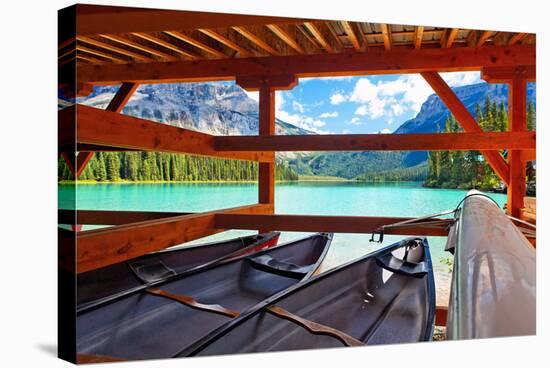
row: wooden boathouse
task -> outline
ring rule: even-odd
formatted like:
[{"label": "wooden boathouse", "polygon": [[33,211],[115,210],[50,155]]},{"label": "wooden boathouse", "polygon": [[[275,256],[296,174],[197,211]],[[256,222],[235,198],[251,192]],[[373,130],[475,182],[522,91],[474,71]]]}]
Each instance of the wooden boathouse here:
[{"label": "wooden boathouse", "polygon": [[[107,6],[77,5],[59,11],[59,91],[67,98],[88,96],[95,85],[122,85],[105,110],[77,104],[59,111],[59,151],[77,178],[96,151],[148,151],[180,153],[259,162],[258,204],[201,213],[166,213],[160,212],[59,210],[59,224],[112,226],[86,231],[59,231],[60,313],[75,313],[65,298],[74,294],[75,275],[230,229],[350,233],[373,233],[382,226],[409,220],[409,218],[342,216],[288,215],[275,214],[275,151],[321,151],[478,150],[507,187],[507,211],[512,217],[535,222],[533,199],[526,199],[526,162],[536,160],[536,133],[526,129],[527,83],[535,81],[536,58],[534,34],[477,30],[339,21],[112,7]],[[446,105],[465,132],[458,133],[414,134],[377,134],[282,136],[275,135],[275,91],[293,89],[303,77],[349,76],[419,73]],[[221,81],[233,81],[246,90],[259,92],[259,136],[215,136],[121,114],[122,109],[140,84]],[[509,132],[485,132],[439,73],[476,70],[487,83],[507,83],[509,92]],[[436,226],[423,224],[386,230],[388,234],[447,236],[449,224],[441,220]],[[445,324],[446,306],[438,309],[437,324]]]}]

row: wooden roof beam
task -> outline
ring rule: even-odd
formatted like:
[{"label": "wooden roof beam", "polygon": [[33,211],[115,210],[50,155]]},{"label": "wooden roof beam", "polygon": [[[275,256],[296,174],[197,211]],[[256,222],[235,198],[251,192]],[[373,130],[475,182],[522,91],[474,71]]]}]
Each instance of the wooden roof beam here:
[{"label": "wooden roof beam", "polygon": [[518,66],[516,67],[487,67],[482,69],[481,74],[481,79],[482,79],[489,83],[511,83],[515,79],[524,79],[531,83],[536,81],[536,66]]},{"label": "wooden roof beam", "polygon": [[298,54],[305,54],[305,52],[301,45],[298,42],[295,36],[292,35],[280,25],[274,24],[270,24],[265,26],[269,29],[277,36],[288,45],[295,50]]},{"label": "wooden roof beam", "polygon": [[157,37],[144,33],[130,33],[134,36],[145,40],[170,50],[188,59],[193,60],[197,58],[197,56],[187,51],[180,48],[169,42],[163,40]]},{"label": "wooden roof beam", "polygon": [[231,28],[239,33],[251,42],[257,46],[271,55],[277,55],[280,53],[272,47],[264,40],[260,36],[241,26],[233,27]]},{"label": "wooden roof beam", "polygon": [[527,33],[517,33],[511,37],[508,43],[509,46],[513,45],[519,42],[527,36]]},{"label": "wooden roof beam", "polygon": [[485,43],[490,37],[492,33],[491,31],[483,31],[479,36],[479,37],[477,40],[476,47],[480,47],[484,45]]},{"label": "wooden roof beam", "polygon": [[107,59],[112,61],[116,63],[127,63],[128,61],[104,52],[89,48],[77,43],[76,50],[80,51]]},{"label": "wooden roof beam", "polygon": [[[465,132],[481,133],[482,130],[478,123],[454,92],[437,72],[423,72],[421,74],[428,83],[454,116]],[[500,153],[495,151],[486,151],[481,152],[489,164],[505,184],[509,184],[510,176],[510,168]]]},{"label": "wooden roof beam", "polygon": [[415,29],[414,39],[414,43],[415,49],[420,49],[422,44],[424,29],[424,27],[422,26],[417,26]]},{"label": "wooden roof beam", "polygon": [[311,22],[305,22],[304,25],[311,33],[315,39],[327,53],[334,53],[335,51],[333,47],[332,46],[323,35],[318,27],[315,23]]},{"label": "wooden roof beam", "polygon": [[[100,85],[117,84],[123,81],[133,81],[141,84],[150,83],[169,83],[193,81],[234,80],[236,76],[247,76],[291,74],[301,77],[314,77],[342,75],[389,74],[417,73],[436,70],[440,72],[463,71],[478,71],[485,67],[532,66],[536,65],[536,50],[534,46],[520,44],[508,47],[458,48],[423,48],[411,53],[409,49],[371,50],[367,53],[353,53],[280,56],[274,57],[240,58],[228,60],[179,61],[170,63],[159,62],[146,64],[138,63],[121,65],[109,64],[98,66],[80,66],[76,71],[78,82]],[[67,73],[68,78],[73,75]]]},{"label": "wooden roof beam", "polygon": [[126,56],[136,60],[145,62],[154,61],[154,59],[131,51],[114,46],[108,43],[96,40],[89,37],[83,36],[78,36],[76,40],[104,49]]},{"label": "wooden roof beam", "polygon": [[129,47],[135,49],[142,51],[168,61],[173,61],[178,60],[174,56],[141,44],[120,36],[107,34],[100,34],[99,37],[110,40]]},{"label": "wooden roof beam", "polygon": [[164,33],[177,39],[181,41],[191,45],[216,57],[221,58],[226,58],[227,56],[226,54],[197,40],[190,36],[177,31],[164,31]]},{"label": "wooden roof beam", "polygon": [[459,28],[451,28],[453,29],[449,29],[445,32],[441,38],[441,47],[444,48],[450,48],[452,45],[459,31]]},{"label": "wooden roof beam", "polygon": [[363,51],[365,47],[362,47],[361,43],[354,30],[351,23],[347,21],[342,21],[341,23],[344,29],[344,30],[355,50],[356,51]]},{"label": "wooden roof beam", "polygon": [[220,43],[232,49],[238,53],[242,57],[248,57],[252,56],[251,52],[234,42],[228,38],[217,32],[209,29],[198,29],[198,31],[206,35]]},{"label": "wooden roof beam", "polygon": [[391,28],[388,24],[382,23],[380,25],[384,44],[384,48],[387,50],[391,50],[392,46]]}]

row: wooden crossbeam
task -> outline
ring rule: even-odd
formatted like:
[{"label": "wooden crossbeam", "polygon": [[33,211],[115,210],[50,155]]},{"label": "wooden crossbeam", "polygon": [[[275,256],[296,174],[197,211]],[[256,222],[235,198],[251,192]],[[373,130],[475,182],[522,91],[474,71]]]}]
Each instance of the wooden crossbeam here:
[{"label": "wooden crossbeam", "polygon": [[304,25],[311,33],[315,39],[327,53],[334,53],[335,51],[331,44],[328,41],[324,36],[321,31],[318,27],[314,22],[305,22]]},{"label": "wooden crossbeam", "polygon": [[525,79],[529,82],[536,82],[536,66],[516,66],[514,67],[486,67],[481,70],[481,78],[487,82],[492,83],[510,83],[513,79],[520,78]]},{"label": "wooden crossbeam", "polygon": [[255,204],[251,205],[197,214],[183,215],[157,219],[76,233],[77,273],[82,273],[140,256],[147,253],[163,249],[223,231],[224,228],[215,227],[214,219],[216,213],[242,213],[257,214],[272,211],[272,205]]},{"label": "wooden crossbeam", "polygon": [[389,24],[381,23],[380,26],[382,34],[384,44],[384,48],[387,50],[391,50],[392,46],[392,42],[391,29],[388,25]]},{"label": "wooden crossbeam", "polygon": [[241,57],[250,57],[251,53],[246,49],[234,42],[228,38],[215,31],[208,29],[198,29],[198,31],[210,37],[220,43],[230,48],[239,53]]},{"label": "wooden crossbeam", "polygon": [[[398,217],[378,217],[356,216],[330,216],[308,215],[285,215],[263,214],[236,214],[218,213],[215,217],[214,227],[255,230],[261,228],[268,228],[280,231],[319,232],[354,233],[371,233],[378,230],[382,225],[388,225],[403,221],[410,220],[410,218]],[[411,228],[387,229],[386,234],[407,235],[447,236],[448,231],[444,229],[422,226]]]},{"label": "wooden crossbeam", "polygon": [[251,42],[257,46],[271,55],[277,55],[278,51],[271,46],[260,36],[242,26],[232,27],[232,29],[239,33]]},{"label": "wooden crossbeam", "polygon": [[152,58],[112,45],[108,43],[104,42],[84,36],[78,36],[77,39],[78,40],[97,47],[114,52],[118,54],[124,55],[136,60],[144,62],[155,61]]},{"label": "wooden crossbeam", "polygon": [[[449,86],[437,72],[423,72],[421,74],[454,116],[465,132],[480,133],[483,131],[475,119]],[[508,165],[500,153],[493,151],[484,151],[482,153],[489,164],[505,184],[509,184],[509,176],[510,170]]]},{"label": "wooden crossbeam", "polygon": [[191,45],[204,51],[216,57],[221,58],[226,58],[227,56],[222,52],[201,42],[190,36],[177,31],[165,31],[164,33],[186,43]]},{"label": "wooden crossbeam", "polygon": [[423,48],[412,53],[408,50],[395,48],[390,51],[380,50],[371,50],[367,53],[349,53],[310,55],[296,55],[267,57],[241,58],[226,60],[181,61],[169,63],[160,62],[143,64],[118,65],[114,64],[97,66],[81,66],[76,70],[77,80],[81,83],[106,84],[116,84],[122,81],[132,81],[142,83],[166,83],[191,81],[232,80],[235,76],[256,75],[294,74],[300,77],[315,77],[341,75],[387,74],[400,74],[433,71],[447,72],[454,71],[473,71],[488,67],[515,66],[519,65],[530,66],[536,65],[535,46],[518,44],[513,46],[505,47],[488,46],[481,48]]},{"label": "wooden crossbeam", "polygon": [[165,41],[160,38],[151,35],[146,33],[130,33],[134,36],[139,38],[150,42],[170,50],[178,54],[187,59],[192,60],[196,59],[198,55],[195,55],[188,51],[182,49],[169,42]]},{"label": "wooden crossbeam", "polygon": [[72,210],[58,209],[58,223],[63,224],[99,225],[119,225],[156,219],[177,216],[187,215],[191,213],[179,212],[165,212],[143,211],[121,211],[99,210]]},{"label": "wooden crossbeam", "polygon": [[269,151],[275,152],[294,151],[395,151],[404,150],[408,151],[417,150],[478,150],[482,151],[508,149],[536,149],[536,134],[532,132],[471,132],[469,133],[398,134],[361,134],[339,135],[301,135],[291,136],[287,135],[265,136],[216,136],[214,146],[219,151]]},{"label": "wooden crossbeam", "polygon": [[301,45],[297,41],[295,36],[291,35],[288,31],[284,29],[282,25],[270,24],[265,26],[269,29],[283,41],[298,53],[303,55],[305,52]]},{"label": "wooden crossbeam", "polygon": [[[178,153],[184,153],[225,158],[265,162],[272,162],[273,153],[256,152],[252,153],[240,152],[219,152],[214,149],[214,136],[207,134],[155,122],[79,104],[59,111],[60,131],[76,132],[76,138],[67,133],[59,138],[59,145],[64,146],[74,145],[76,139],[77,149],[80,144],[104,146],[125,149]],[[78,123],[75,125],[74,114]]]},{"label": "wooden crossbeam", "polygon": [[100,34],[99,37],[110,40],[137,50],[142,51],[168,61],[174,61],[178,59],[169,54],[155,49],[133,41],[123,37],[115,35],[107,34]]}]

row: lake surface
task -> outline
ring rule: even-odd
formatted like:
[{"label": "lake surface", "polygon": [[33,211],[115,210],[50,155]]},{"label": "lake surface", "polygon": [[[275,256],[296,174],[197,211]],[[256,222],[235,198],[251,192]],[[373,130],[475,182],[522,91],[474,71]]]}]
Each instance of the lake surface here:
[{"label": "lake surface", "polygon": [[[419,216],[433,214],[454,208],[465,195],[467,191],[450,189],[434,189],[422,187],[421,183],[385,183],[381,184],[346,182],[299,182],[295,183],[277,183],[276,188],[276,214],[302,214],[368,216]],[[72,208],[75,191],[77,196],[76,208],[80,209],[97,210],[127,210],[189,212],[206,211],[257,203],[257,185],[253,183],[160,183],[158,184],[112,184],[80,185],[76,188],[72,185],[59,185],[59,208]],[[370,234],[335,234],[331,247],[323,266],[325,270],[361,256],[382,246],[403,238],[402,236],[386,236],[382,245],[369,242]],[[436,282],[438,289],[438,304],[446,304],[450,277],[449,268],[440,261],[451,256],[443,251],[446,238],[430,237],[429,242],[436,275]],[[252,234],[254,232],[233,230],[206,238],[212,240]],[[286,232],[281,235],[281,242],[285,242],[302,236],[307,233]],[[506,195],[491,193],[490,195],[502,207],[506,200]]]}]

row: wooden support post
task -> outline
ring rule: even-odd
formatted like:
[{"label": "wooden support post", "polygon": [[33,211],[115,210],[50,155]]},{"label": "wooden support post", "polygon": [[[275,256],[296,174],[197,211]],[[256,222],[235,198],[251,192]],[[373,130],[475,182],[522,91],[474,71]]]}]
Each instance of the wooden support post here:
[{"label": "wooden support post", "polygon": [[[421,74],[428,83],[454,116],[465,132],[482,132],[481,128],[475,119],[449,86],[437,72],[423,72]],[[499,152],[491,151],[486,151],[482,153],[486,160],[503,182],[509,185],[509,166]]]},{"label": "wooden support post", "polygon": [[[524,198],[526,191],[526,163],[522,158],[522,150],[509,150],[508,158],[510,169],[510,180],[507,193],[508,197],[507,206],[510,215],[519,218],[521,210],[524,206]],[[527,131],[526,112],[527,86],[526,78],[516,77],[511,80],[509,86],[508,111],[509,123],[509,130],[513,132]]]}]

